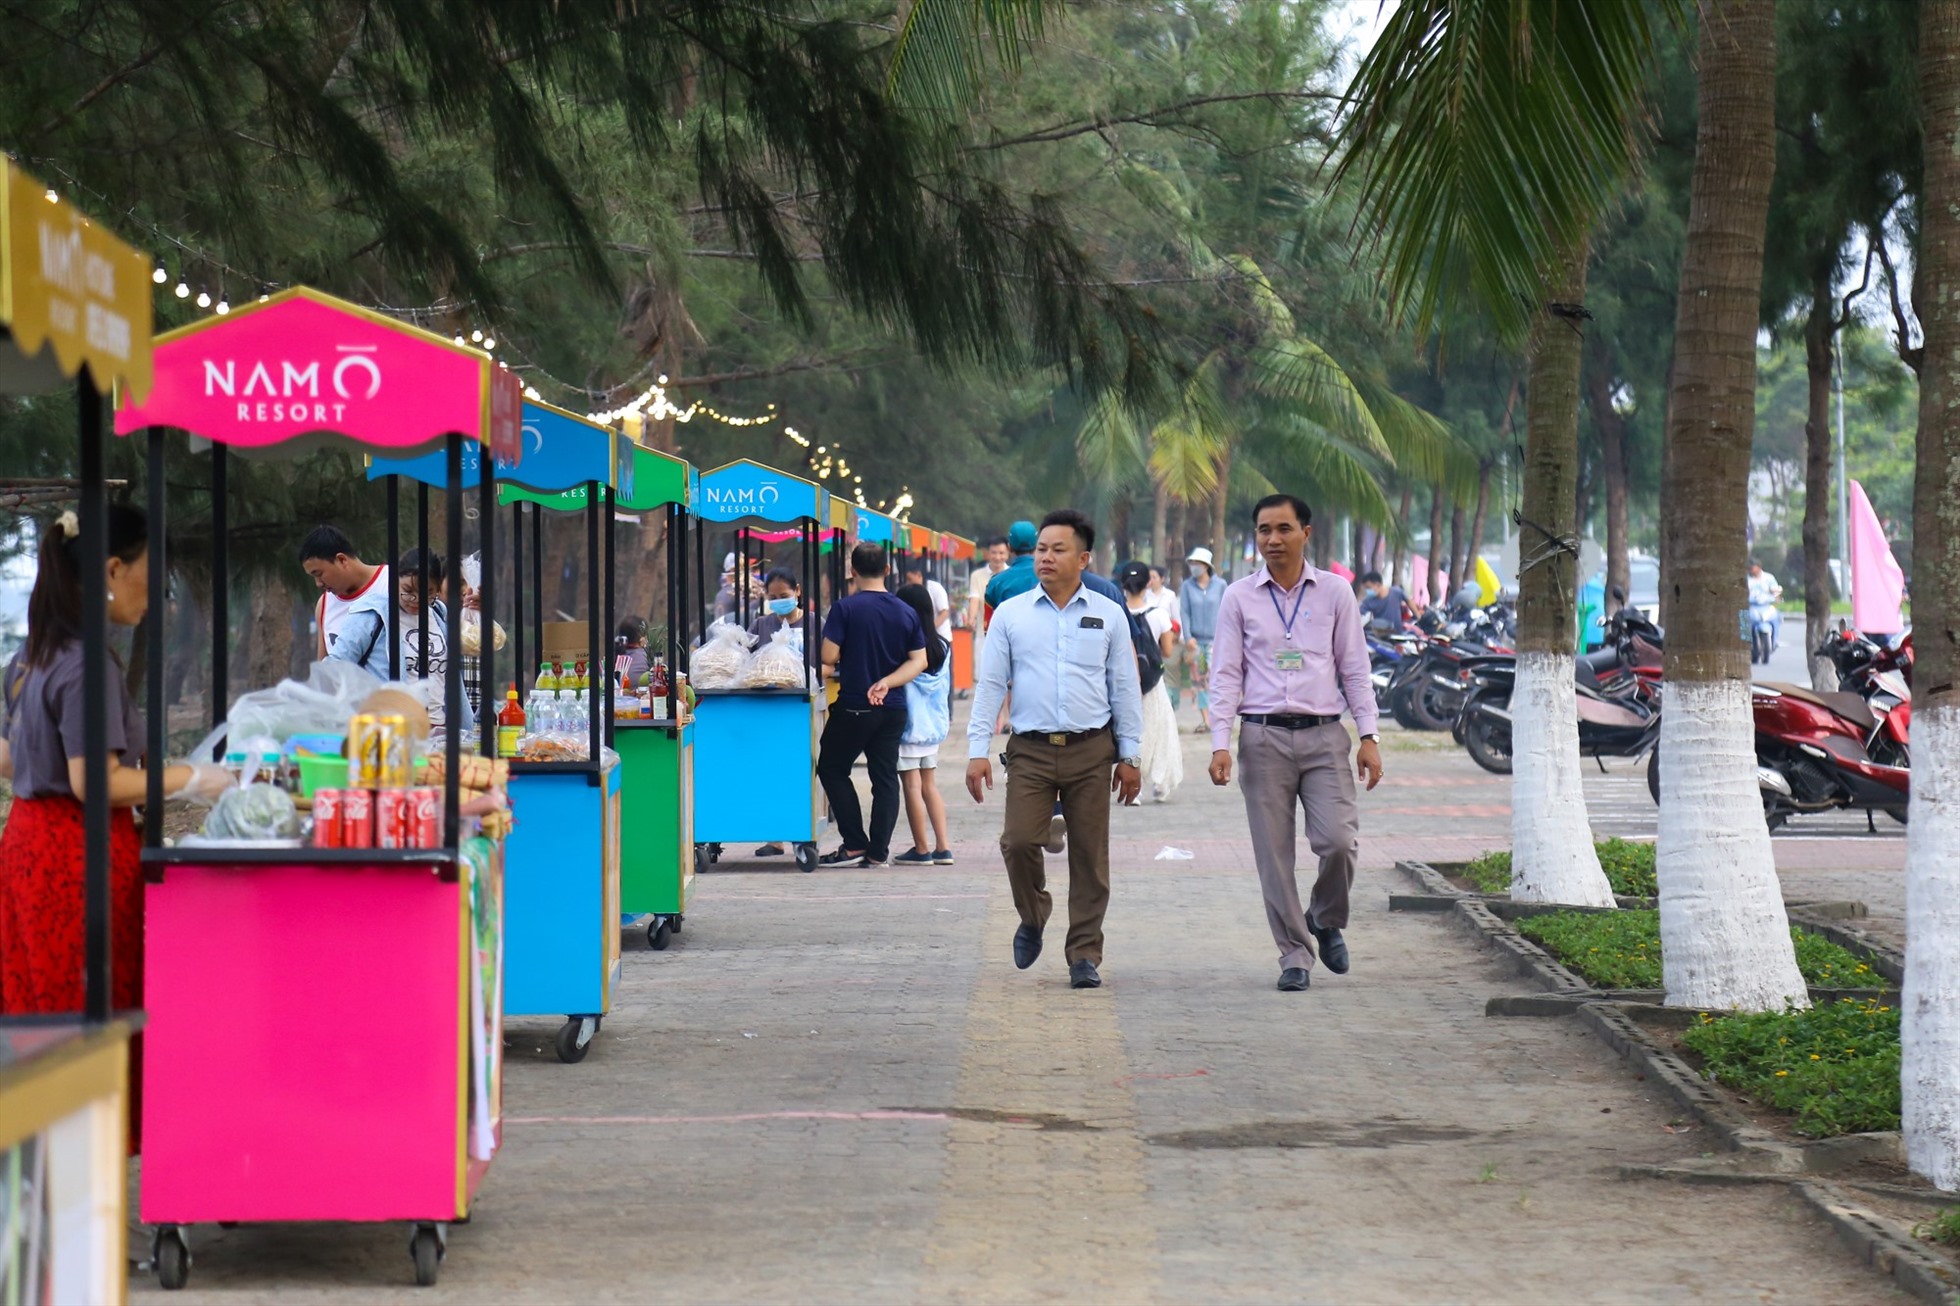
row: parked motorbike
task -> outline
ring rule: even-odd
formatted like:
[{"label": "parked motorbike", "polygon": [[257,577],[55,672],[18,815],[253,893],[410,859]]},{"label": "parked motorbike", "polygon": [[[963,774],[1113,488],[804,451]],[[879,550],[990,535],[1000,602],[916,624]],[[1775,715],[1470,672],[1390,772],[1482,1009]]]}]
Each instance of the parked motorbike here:
[{"label": "parked motorbike", "polygon": [[[1595,757],[1636,757],[1653,749],[1659,736],[1662,633],[1636,611],[1628,610],[1608,622],[1608,644],[1597,651],[1575,657],[1574,693],[1581,755]],[[1512,773],[1511,701],[1517,668],[1514,659],[1494,660],[1466,669],[1469,686],[1459,724],[1460,739],[1476,764],[1496,774]]]},{"label": "parked motorbike", "polygon": [[[1870,640],[1841,628],[1820,644],[1816,655],[1830,659],[1839,672],[1841,689],[1826,694],[1785,682],[1752,685],[1758,784],[1769,829],[1778,829],[1793,815],[1847,809],[1886,813],[1903,824],[1906,820],[1910,788],[1910,688],[1905,672],[1911,653],[1882,650]],[[1659,802],[1659,752],[1649,763],[1648,782],[1654,801]]]}]

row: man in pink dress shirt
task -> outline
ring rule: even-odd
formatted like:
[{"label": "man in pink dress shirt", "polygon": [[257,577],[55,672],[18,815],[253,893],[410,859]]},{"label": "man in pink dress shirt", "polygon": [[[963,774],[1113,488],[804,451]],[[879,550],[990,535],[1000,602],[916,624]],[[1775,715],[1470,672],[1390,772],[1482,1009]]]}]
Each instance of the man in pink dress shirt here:
[{"label": "man in pink dress shirt", "polygon": [[[1254,505],[1255,532],[1265,567],[1229,585],[1218,614],[1211,669],[1212,781],[1223,787],[1234,771],[1229,739],[1235,717],[1240,722],[1239,775],[1269,924],[1280,953],[1280,991],[1305,991],[1316,955],[1337,975],[1349,970],[1344,938],[1359,835],[1354,779],[1359,775],[1371,791],[1383,776],[1370,667],[1358,602],[1340,577],[1315,570],[1304,558],[1312,527],[1309,506],[1294,496],[1275,493]],[[1295,871],[1295,805],[1303,806],[1309,845],[1321,864],[1308,905],[1302,907]],[[1353,774],[1348,770],[1349,737],[1340,717],[1351,712],[1361,738]]]}]

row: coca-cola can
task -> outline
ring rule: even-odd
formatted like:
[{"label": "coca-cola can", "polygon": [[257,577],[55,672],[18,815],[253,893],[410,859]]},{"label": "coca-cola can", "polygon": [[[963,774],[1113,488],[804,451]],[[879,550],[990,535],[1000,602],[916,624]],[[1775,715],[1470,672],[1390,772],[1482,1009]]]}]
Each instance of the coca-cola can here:
[{"label": "coca-cola can", "polygon": [[322,788],[315,791],[313,798],[313,845],[317,848],[338,848],[344,846],[343,814],[345,790]]},{"label": "coca-cola can", "polygon": [[410,803],[408,790],[398,788],[387,788],[377,791],[375,799],[375,847],[387,849],[399,849],[411,847]]},{"label": "coca-cola can", "polygon": [[342,790],[341,827],[343,848],[371,848],[375,842],[375,796],[372,790],[361,789]]},{"label": "coca-cola can", "polygon": [[440,848],[443,843],[442,791],[427,786],[409,790],[410,808],[410,846],[422,849]]}]

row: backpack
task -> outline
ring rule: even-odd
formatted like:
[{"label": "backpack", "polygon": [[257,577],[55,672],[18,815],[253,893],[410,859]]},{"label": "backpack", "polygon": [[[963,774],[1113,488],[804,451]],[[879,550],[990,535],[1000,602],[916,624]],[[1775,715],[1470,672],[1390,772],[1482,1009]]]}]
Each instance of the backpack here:
[{"label": "backpack", "polygon": [[1158,639],[1150,630],[1145,613],[1132,612],[1126,605],[1125,610],[1137,662],[1142,694],[1147,694],[1163,680],[1165,667]]}]

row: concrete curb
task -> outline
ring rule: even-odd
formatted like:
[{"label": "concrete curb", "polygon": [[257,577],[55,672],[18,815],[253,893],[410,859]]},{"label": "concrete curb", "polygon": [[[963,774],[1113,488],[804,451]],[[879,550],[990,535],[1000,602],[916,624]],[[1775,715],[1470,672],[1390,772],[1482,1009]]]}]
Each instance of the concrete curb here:
[{"label": "concrete curb", "polygon": [[1909,1231],[1903,1231],[1875,1213],[1856,1204],[1842,1187],[1827,1182],[1808,1181],[1791,1184],[1791,1190],[1833,1227],[1844,1244],[1874,1269],[1889,1276],[1901,1289],[1934,1306],[1950,1306],[1960,1289],[1960,1278],[1949,1264],[1920,1247]]}]

